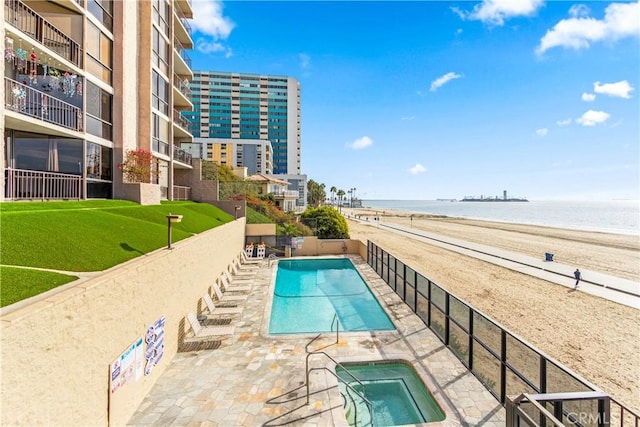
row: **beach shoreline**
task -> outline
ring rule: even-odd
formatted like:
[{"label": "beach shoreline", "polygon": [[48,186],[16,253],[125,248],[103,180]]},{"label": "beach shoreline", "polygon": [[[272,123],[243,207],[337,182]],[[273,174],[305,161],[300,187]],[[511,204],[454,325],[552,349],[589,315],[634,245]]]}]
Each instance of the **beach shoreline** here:
[{"label": "beach shoreline", "polygon": [[557,262],[640,282],[640,240],[638,236],[469,219],[385,209],[357,208],[343,208],[342,213],[367,218],[364,222],[348,220],[350,237],[365,242],[371,240],[426,277],[472,305],[583,377],[635,411],[640,411],[640,310],[579,292],[571,292],[565,287],[409,238],[378,227],[374,218],[377,212],[380,221],[414,228],[542,258],[545,252],[553,252]]},{"label": "beach shoreline", "polygon": [[408,217],[412,216],[415,218],[447,218],[461,220],[470,220],[501,223],[515,225],[528,225],[547,228],[579,231],[634,236],[640,238],[640,227],[628,228],[614,228],[603,226],[579,226],[557,225],[535,221],[521,221],[509,219],[501,219],[491,218],[469,215],[454,215],[447,213],[439,213],[427,212],[423,210],[412,210],[408,208],[382,207],[375,207],[365,206],[358,208],[341,208],[348,211],[352,211],[356,214],[367,215],[373,217],[377,214],[382,217],[386,216],[391,217]]}]

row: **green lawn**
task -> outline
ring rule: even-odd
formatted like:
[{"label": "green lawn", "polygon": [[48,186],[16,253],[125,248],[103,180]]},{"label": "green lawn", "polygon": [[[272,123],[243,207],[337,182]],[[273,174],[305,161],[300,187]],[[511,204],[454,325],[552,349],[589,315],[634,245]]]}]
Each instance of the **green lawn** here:
[{"label": "green lawn", "polygon": [[[182,222],[172,224],[173,243],[183,239],[234,220],[232,216],[209,204],[190,202],[164,202],[160,205],[150,206],[141,206],[133,202],[114,200],[99,201],[0,203],[0,263],[4,266],[25,266],[77,272],[103,270],[167,245],[167,217],[168,213],[183,215]],[[66,283],[58,278],[52,278],[50,272],[28,271],[18,275],[15,268],[0,267],[0,307]],[[76,279],[72,276],[66,276],[71,281]]]}]

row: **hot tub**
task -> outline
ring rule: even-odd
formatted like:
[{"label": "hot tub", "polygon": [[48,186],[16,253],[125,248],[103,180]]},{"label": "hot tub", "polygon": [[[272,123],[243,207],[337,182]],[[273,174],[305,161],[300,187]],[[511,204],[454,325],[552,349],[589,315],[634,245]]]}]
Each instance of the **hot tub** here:
[{"label": "hot tub", "polygon": [[[401,361],[378,361],[372,362],[344,363],[336,368],[336,374],[351,387],[347,387],[341,380],[339,386],[343,399],[347,420],[351,426],[365,426],[369,425],[384,426],[426,423],[443,421],[446,416],[413,367],[409,364]],[[362,395],[371,403],[371,412],[368,404],[363,400]],[[373,424],[371,419],[373,415]]]}]

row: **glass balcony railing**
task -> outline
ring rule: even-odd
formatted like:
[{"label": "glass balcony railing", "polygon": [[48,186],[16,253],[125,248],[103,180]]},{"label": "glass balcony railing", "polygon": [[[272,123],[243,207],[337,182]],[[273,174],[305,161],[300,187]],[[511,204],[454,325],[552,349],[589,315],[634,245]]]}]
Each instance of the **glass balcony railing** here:
[{"label": "glass balcony railing", "polygon": [[192,155],[183,150],[177,146],[173,145],[173,155],[174,161],[178,161],[185,164],[192,165]]},{"label": "glass balcony railing", "polygon": [[179,7],[174,7],[174,10],[176,14],[179,18],[182,24],[189,35],[190,36],[192,36],[192,29],[187,19],[182,11]]},{"label": "glass balcony railing", "polygon": [[183,129],[187,131],[188,131],[189,122],[180,114],[180,111],[174,109],[173,112],[173,117],[174,123]]},{"label": "glass balcony railing", "polygon": [[17,81],[5,77],[5,109],[13,111],[76,131],[84,131],[84,126],[83,113],[81,109],[33,88]]},{"label": "glass balcony railing", "polygon": [[174,49],[178,52],[180,56],[190,69],[192,63],[187,51],[182,44],[178,39],[174,37]]},{"label": "glass balcony railing", "polygon": [[41,43],[49,49],[82,69],[82,50],[79,44],[66,35],[24,3],[18,0],[5,0],[5,21],[19,30]]},{"label": "glass balcony railing", "polygon": [[174,86],[187,98],[190,99],[191,97],[191,91],[189,85],[189,81],[187,78],[174,74],[173,78],[173,82]]}]

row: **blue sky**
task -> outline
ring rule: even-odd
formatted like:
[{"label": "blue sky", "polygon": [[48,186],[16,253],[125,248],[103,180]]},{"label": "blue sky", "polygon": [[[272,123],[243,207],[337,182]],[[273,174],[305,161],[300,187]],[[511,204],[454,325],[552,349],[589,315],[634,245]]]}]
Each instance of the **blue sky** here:
[{"label": "blue sky", "polygon": [[640,89],[640,2],[581,2],[529,0],[441,1],[255,1],[193,0],[195,49],[190,53],[194,69],[296,77],[301,85],[302,170],[311,179],[346,191],[356,187],[356,196],[365,199],[432,199],[501,194],[503,190],[533,200],[579,200],[640,199]]}]

